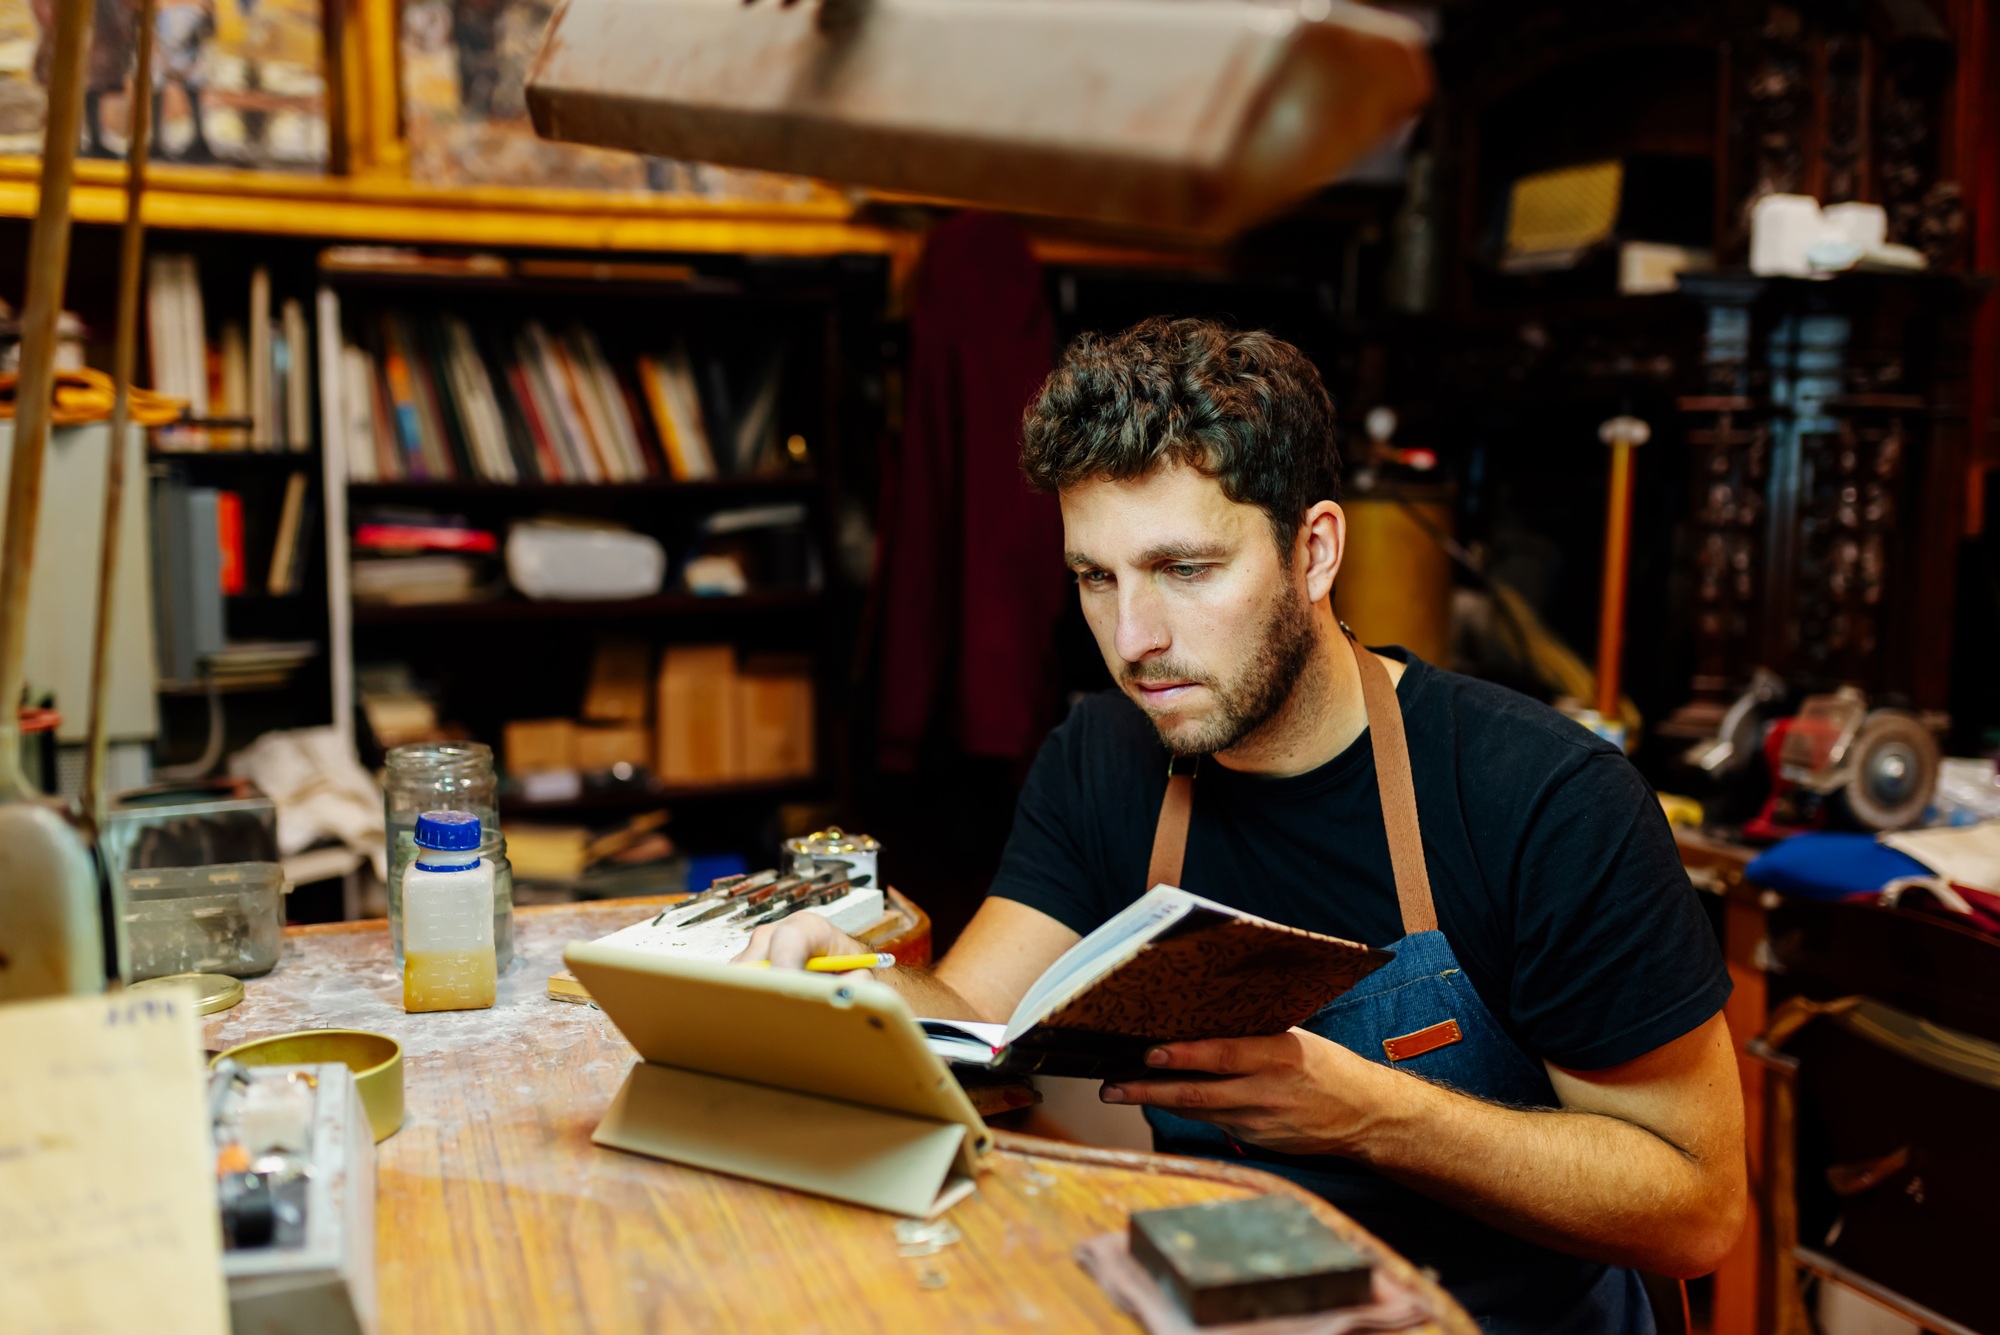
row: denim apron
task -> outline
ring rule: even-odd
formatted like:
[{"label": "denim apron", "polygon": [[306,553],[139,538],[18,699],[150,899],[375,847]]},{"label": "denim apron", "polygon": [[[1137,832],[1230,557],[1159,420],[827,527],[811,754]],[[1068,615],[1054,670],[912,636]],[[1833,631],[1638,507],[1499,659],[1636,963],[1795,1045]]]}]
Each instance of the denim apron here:
[{"label": "denim apron", "polygon": [[[1522,1107],[1556,1108],[1560,1104],[1543,1066],[1505,1033],[1466,978],[1437,923],[1423,856],[1408,750],[1396,691],[1379,659],[1355,647],[1405,936],[1391,945],[1396,957],[1302,1026],[1367,1058],[1487,1101]],[[1326,1198],[1413,1263],[1430,1268],[1490,1335],[1656,1335],[1650,1307],[1636,1272],[1557,1253],[1496,1229],[1345,1158],[1281,1154],[1242,1144],[1211,1125],[1147,1107],[1158,1151],[1248,1163],[1279,1174]],[[1192,805],[1192,774],[1172,775],[1156,833],[1148,884],[1179,884]]]}]

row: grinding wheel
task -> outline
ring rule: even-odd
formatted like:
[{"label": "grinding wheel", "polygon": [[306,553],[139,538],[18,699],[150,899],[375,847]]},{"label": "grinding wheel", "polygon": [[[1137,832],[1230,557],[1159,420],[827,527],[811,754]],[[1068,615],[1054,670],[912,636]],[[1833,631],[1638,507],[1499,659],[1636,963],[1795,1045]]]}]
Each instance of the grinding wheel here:
[{"label": "grinding wheel", "polygon": [[1850,776],[1842,789],[1851,815],[1866,829],[1893,830],[1908,826],[1920,817],[1932,798],[1940,769],[1940,750],[1934,736],[1915,716],[1899,711],[1876,711],[1864,721],[1853,742],[1849,754]]}]

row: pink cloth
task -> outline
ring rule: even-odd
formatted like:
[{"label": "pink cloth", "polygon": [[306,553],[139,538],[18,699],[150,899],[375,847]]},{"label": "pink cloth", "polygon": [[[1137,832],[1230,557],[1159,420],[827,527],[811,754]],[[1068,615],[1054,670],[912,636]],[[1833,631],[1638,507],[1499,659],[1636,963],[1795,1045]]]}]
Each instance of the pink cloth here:
[{"label": "pink cloth", "polygon": [[881,704],[881,761],[886,769],[913,770],[920,745],[936,723],[970,755],[1023,759],[1033,754],[1053,718],[1054,638],[1068,584],[1062,561],[1061,520],[1056,500],[1030,490],[1018,464],[1022,415],[1051,368],[1055,334],[1037,261],[1014,225],[989,214],[961,213],[932,229],[914,285],[907,411],[900,458],[886,474],[881,575],[885,640]]},{"label": "pink cloth", "polygon": [[1430,1312],[1420,1296],[1377,1269],[1373,1277],[1373,1300],[1368,1305],[1294,1316],[1267,1318],[1259,1321],[1196,1326],[1169,1294],[1131,1258],[1127,1236],[1112,1232],[1079,1244],[1076,1256],[1115,1304],[1138,1320],[1150,1335],[1352,1335],[1359,1332],[1401,1331],[1420,1326],[1430,1319]]}]

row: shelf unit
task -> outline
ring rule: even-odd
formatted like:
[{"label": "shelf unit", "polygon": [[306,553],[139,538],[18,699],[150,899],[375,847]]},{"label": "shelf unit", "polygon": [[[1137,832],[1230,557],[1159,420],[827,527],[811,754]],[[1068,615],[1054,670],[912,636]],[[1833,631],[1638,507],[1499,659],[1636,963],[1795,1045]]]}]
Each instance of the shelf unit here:
[{"label": "shelf unit", "polygon": [[[663,804],[696,804],[726,826],[787,801],[827,796],[839,788],[833,720],[849,657],[833,593],[814,588],[761,588],[737,597],[704,597],[668,587],[650,598],[540,602],[516,595],[444,605],[356,604],[347,585],[350,535],[362,507],[410,506],[447,512],[497,532],[512,520],[552,511],[614,519],[659,538],[669,553],[673,577],[698,519],[716,509],[783,501],[803,501],[819,569],[831,578],[831,519],[838,497],[843,294],[810,264],[735,277],[712,261],[689,282],[631,282],[362,271],[323,266],[319,275],[317,337],[330,584],[333,711],[344,727],[354,727],[355,663],[399,658],[440,683],[449,716],[498,749],[500,725],[514,718],[560,715],[575,708],[596,635],[611,631],[651,643],[728,642],[748,651],[807,652],[816,663],[816,773],[798,778],[689,787],[660,785],[591,790],[564,802],[503,801],[509,818],[603,821]],[[680,332],[726,339],[734,332],[786,343],[785,384],[780,396],[780,434],[807,437],[811,463],[775,475],[625,482],[347,481],[349,448],[338,412],[342,348],[377,310],[454,310],[473,322],[541,317],[553,328],[577,318],[597,330],[613,360]]]}]

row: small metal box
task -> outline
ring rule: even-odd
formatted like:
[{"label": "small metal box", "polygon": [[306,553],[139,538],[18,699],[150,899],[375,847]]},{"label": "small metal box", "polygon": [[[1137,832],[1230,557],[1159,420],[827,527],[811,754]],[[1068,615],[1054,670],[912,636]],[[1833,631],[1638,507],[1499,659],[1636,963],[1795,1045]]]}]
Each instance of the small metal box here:
[{"label": "small metal box", "polygon": [[[300,1179],[276,1236],[268,1245],[225,1249],[221,1262],[229,1293],[232,1329],[240,1335],[374,1335],[379,1319],[375,1258],[375,1139],[353,1072],[343,1064],[331,1062],[281,1067],[258,1067],[239,1073],[245,1081],[307,1080],[314,1090],[308,1147],[302,1156],[310,1168]],[[225,1105],[211,1088],[211,1107]],[[212,1078],[220,1083],[232,1077],[219,1073]]]},{"label": "small metal box", "polygon": [[119,793],[112,800],[102,843],[111,872],[279,860],[274,802],[245,780],[212,779],[156,786]]},{"label": "small metal box", "polygon": [[1300,1202],[1284,1196],[1265,1196],[1136,1213],[1130,1217],[1130,1247],[1133,1259],[1173,1297],[1196,1325],[1202,1326],[1319,1311],[1365,1303],[1372,1297],[1372,1270],[1367,1257],[1341,1239]]}]

